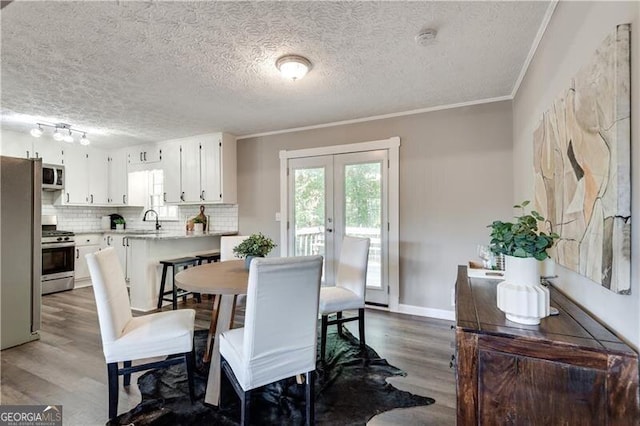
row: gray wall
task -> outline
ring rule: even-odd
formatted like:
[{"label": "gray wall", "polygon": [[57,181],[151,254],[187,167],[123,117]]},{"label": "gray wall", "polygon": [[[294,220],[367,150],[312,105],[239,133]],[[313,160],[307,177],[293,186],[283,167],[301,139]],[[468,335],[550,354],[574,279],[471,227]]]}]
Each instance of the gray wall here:
[{"label": "gray wall", "polygon": [[238,140],[238,179],[239,227],[242,234],[261,231],[279,242],[279,223],[275,221],[275,213],[279,211],[279,151],[362,142],[399,136],[401,140],[400,155],[400,303],[438,310],[451,310],[451,290],[455,282],[456,266],[476,257],[476,244],[489,243],[486,225],[495,219],[510,217],[512,201],[512,119],[510,102],[492,103],[400,117],[248,139]]},{"label": "gray wall", "polygon": [[602,320],[637,348],[640,344],[640,291],[638,277],[640,262],[640,163],[640,86],[640,2],[613,3],[607,2],[560,2],[554,14],[513,103],[514,135],[514,194],[516,201],[533,195],[533,162],[532,131],[544,112],[583,64],[587,62],[600,42],[619,24],[632,22],[632,83],[632,241],[632,295],[616,295],[584,277],[561,267],[556,267],[559,277],[555,282],[575,300]]}]

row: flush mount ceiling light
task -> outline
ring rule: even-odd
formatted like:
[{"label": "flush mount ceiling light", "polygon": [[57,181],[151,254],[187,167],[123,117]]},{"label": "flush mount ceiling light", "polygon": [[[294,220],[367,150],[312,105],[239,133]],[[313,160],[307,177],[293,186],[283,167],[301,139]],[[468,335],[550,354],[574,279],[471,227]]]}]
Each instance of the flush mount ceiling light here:
[{"label": "flush mount ceiling light", "polygon": [[64,141],[68,143],[74,143],[73,132],[84,134],[80,140],[80,144],[85,146],[90,144],[89,140],[86,136],[86,131],[71,128],[71,125],[64,123],[51,124],[43,123],[36,123],[37,128],[33,128],[30,132],[32,136],[36,137],[40,137],[44,132],[41,126],[49,127],[54,129],[52,136],[54,140],[59,141]]},{"label": "flush mount ceiling light", "polygon": [[308,73],[312,66],[311,62],[307,58],[297,55],[286,55],[279,58],[276,62],[276,66],[283,76],[294,81],[302,78]]}]

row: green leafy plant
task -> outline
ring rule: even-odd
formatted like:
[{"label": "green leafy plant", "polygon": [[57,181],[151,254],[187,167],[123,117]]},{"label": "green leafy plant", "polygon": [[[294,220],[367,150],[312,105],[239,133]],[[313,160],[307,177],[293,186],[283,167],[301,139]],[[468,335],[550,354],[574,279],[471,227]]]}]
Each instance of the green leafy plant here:
[{"label": "green leafy plant", "polygon": [[261,233],[251,235],[237,246],[233,248],[233,252],[237,257],[244,258],[248,256],[263,257],[267,255],[276,245],[271,238],[265,236]]},{"label": "green leafy plant", "polygon": [[509,222],[495,221],[488,226],[491,230],[490,250],[495,254],[501,254],[523,258],[532,257],[538,260],[545,260],[548,256],[546,250],[552,247],[559,235],[552,232],[548,234],[538,230],[538,222],[544,222],[545,218],[541,216],[538,212],[532,210],[530,214],[525,214],[525,208],[529,203],[529,201],[524,201],[520,204],[514,206],[514,209],[520,209],[522,213],[520,216],[515,216],[516,222]]},{"label": "green leafy plant", "polygon": [[206,223],[206,219],[201,218],[203,217],[197,216],[192,219],[193,223]]},{"label": "green leafy plant", "polygon": [[116,224],[120,224],[123,225],[127,222],[123,219],[117,218],[119,219],[114,219],[114,223]]}]

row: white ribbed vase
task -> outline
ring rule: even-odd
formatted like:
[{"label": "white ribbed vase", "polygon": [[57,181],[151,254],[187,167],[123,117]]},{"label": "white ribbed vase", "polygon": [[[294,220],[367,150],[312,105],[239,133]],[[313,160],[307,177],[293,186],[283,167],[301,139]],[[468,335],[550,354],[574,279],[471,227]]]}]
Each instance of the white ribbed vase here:
[{"label": "white ribbed vase", "polygon": [[507,319],[514,322],[529,325],[536,325],[540,323],[540,319],[549,315],[550,300],[548,289],[540,284],[539,262],[534,258],[521,258],[510,256],[505,256],[505,280],[497,285],[497,307],[505,313]]}]

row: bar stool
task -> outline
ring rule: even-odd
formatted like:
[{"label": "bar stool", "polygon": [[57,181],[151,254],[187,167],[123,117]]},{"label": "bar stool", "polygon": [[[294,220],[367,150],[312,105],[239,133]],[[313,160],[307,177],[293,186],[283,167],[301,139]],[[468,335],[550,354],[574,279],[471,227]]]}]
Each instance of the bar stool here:
[{"label": "bar stool", "polygon": [[[175,281],[175,275],[177,274],[180,267],[187,268],[190,266],[197,266],[200,260],[196,257],[183,257],[174,259],[159,261],[163,266],[162,276],[157,308],[160,309],[163,301],[168,301],[172,302],[172,309],[177,310],[177,298],[181,296],[186,303],[186,295],[193,293],[177,288]],[[165,287],[168,269],[170,266],[172,269],[173,276],[172,285],[172,290],[165,291]],[[194,296],[198,302],[201,302],[200,294],[194,292]],[[171,298],[164,297],[171,294]]]},{"label": "bar stool", "polygon": [[198,265],[200,265],[205,261],[208,263],[216,262],[220,261],[220,251],[215,251],[213,252],[195,256],[198,258]]}]

